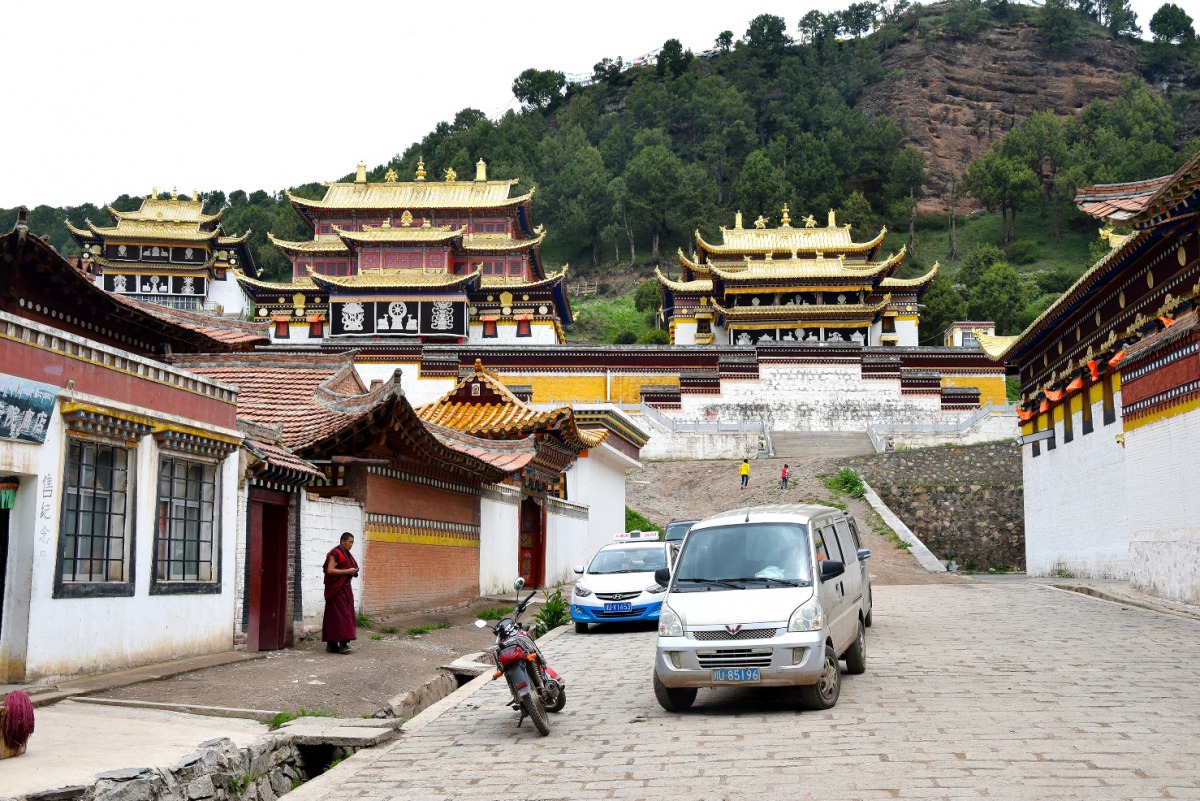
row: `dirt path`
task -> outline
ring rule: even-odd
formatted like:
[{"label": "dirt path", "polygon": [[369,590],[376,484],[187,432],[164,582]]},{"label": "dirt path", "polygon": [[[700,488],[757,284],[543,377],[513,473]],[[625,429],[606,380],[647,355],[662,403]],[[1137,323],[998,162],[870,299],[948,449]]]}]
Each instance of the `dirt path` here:
[{"label": "dirt path", "polygon": [[[739,460],[645,462],[643,469],[631,471],[626,480],[626,504],[661,526],[672,519],[698,519],[727,510],[747,506],[783,503],[829,503],[832,497],[819,476],[837,472],[836,460],[818,459],[787,459],[792,477],[788,490],[780,489],[779,478],[784,459],[752,459],[750,485],[745,491],[739,487]],[[870,571],[874,582],[880,584],[924,584],[969,582],[967,578],[943,573],[929,573],[905,550],[886,539],[873,526],[881,523],[865,501],[845,497],[840,499],[856,517],[866,547],[871,550]]]}]

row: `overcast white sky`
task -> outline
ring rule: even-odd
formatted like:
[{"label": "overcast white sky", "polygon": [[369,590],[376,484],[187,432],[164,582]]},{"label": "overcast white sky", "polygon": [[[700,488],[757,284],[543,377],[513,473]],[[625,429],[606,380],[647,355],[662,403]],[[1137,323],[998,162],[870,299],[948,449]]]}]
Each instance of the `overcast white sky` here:
[{"label": "overcast white sky", "polygon": [[[793,36],[799,19],[810,8],[843,9],[851,0],[755,0],[733,3],[728,0],[480,1],[405,3],[364,0],[246,0],[77,2],[34,0],[8,19],[0,65],[7,96],[0,122],[0,207],[105,203],[123,193],[146,194],[151,190],[277,190],[313,180],[336,180],[362,159],[371,167],[384,162],[464,107],[475,107],[496,118],[512,103],[511,80],[527,67],[584,73],[603,57],[636,58],[674,36],[696,52],[708,48],[723,29],[741,37],[752,17],[768,12],[784,17]],[[1162,0],[1133,0],[1143,30]]]}]

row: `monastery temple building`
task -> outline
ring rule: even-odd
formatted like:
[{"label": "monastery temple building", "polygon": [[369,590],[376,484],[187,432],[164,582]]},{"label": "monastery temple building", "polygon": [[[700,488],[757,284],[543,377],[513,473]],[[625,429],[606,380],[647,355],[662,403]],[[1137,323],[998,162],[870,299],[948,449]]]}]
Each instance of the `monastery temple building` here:
[{"label": "monastery temple building", "polygon": [[413,181],[401,182],[391,169],[382,182],[368,182],[366,167],[359,163],[354,182],[328,184],[324,197],[314,201],[288,193],[292,206],[314,227],[311,241],[270,240],[293,261],[292,281],[283,285],[257,280],[249,271],[236,271],[237,279],[254,303],[257,317],[274,322],[273,339],[285,343],[329,338],[343,341],[370,340],[397,343],[522,342],[532,344],[560,344],[565,341],[563,326],[572,320],[563,285],[566,268],[548,275],[539,254],[545,231],[532,223],[529,210],[534,190],[512,197],[515,180],[488,181],[486,163],[478,161],[474,180],[459,180],[451,168],[443,181],[427,181],[422,160]]},{"label": "monastery temple building", "polygon": [[752,229],[744,227],[738,211],[733,229],[721,228],[722,243],[710,244],[696,231],[696,249],[690,258],[679,252],[683,276],[677,282],[655,270],[662,287],[663,307],[674,344],[712,344],[746,346],[773,342],[842,343],[917,346],[918,300],[936,275],[939,265],[914,280],[896,278],[906,251],[879,257],[886,228],[868,241],[854,242],[849,225],[837,226],[835,213],[830,210],[827,225],[819,228],[812,216],[803,219],[804,227],[792,227],[787,205],[783,207],[780,226],[773,228],[760,216]]}]

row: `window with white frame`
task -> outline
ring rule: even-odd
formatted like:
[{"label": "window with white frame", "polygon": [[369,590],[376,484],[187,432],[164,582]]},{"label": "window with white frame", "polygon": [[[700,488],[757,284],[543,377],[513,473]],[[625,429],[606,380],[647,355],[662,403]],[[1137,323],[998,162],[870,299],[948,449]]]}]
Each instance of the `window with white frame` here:
[{"label": "window with white frame", "polygon": [[173,586],[179,589],[202,590],[198,585],[209,585],[217,592],[219,557],[216,536],[219,487],[218,465],[164,454],[160,459],[156,521],[154,587],[160,592]]},{"label": "window with white frame", "polygon": [[131,594],[133,585],[131,558],[133,534],[132,493],[133,448],[68,436],[59,543],[60,547],[55,595]]}]

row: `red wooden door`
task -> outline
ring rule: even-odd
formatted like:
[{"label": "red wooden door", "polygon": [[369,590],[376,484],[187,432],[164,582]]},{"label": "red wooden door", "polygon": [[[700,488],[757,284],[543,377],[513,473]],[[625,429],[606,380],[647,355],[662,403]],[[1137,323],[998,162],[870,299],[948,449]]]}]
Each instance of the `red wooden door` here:
[{"label": "red wooden door", "polygon": [[522,501],[520,514],[518,547],[519,557],[518,571],[528,587],[541,587],[544,579],[545,546],[544,529],[544,516],[542,507],[532,499],[527,498]]},{"label": "red wooden door", "polygon": [[287,611],[286,606],[288,554],[288,496],[284,493],[256,490],[252,492],[249,511],[248,571],[247,604],[248,608],[247,647],[249,651],[274,650],[284,647],[286,636]]}]

